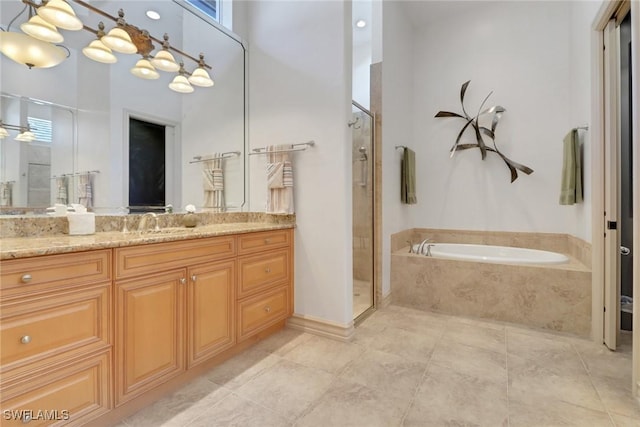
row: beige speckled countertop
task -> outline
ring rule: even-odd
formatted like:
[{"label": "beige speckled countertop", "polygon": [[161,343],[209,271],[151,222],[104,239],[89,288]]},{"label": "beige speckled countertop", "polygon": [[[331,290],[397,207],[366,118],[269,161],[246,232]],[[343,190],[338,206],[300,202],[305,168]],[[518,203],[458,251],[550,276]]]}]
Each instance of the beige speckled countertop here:
[{"label": "beige speckled countertop", "polygon": [[[175,222],[165,220],[161,222],[162,229],[158,232],[146,231],[142,233],[135,231],[124,233],[105,227],[106,231],[99,231],[94,234],[83,236],[72,236],[58,232],[52,233],[37,232],[31,237],[20,235],[4,235],[0,241],[0,260],[85,251],[97,249],[105,249],[164,242],[246,233],[261,231],[277,230],[295,227],[295,216],[273,216],[262,214],[220,214],[207,218],[203,217],[202,224],[192,228],[173,226]],[[114,225],[121,230],[121,222]]]},{"label": "beige speckled countertop", "polygon": [[92,235],[80,236],[73,236],[62,234],[55,234],[38,237],[13,237],[3,238],[0,242],[0,259],[2,260],[100,249],[104,249],[135,245],[193,239],[235,234],[292,228],[296,225],[292,223],[239,222],[235,223],[222,223],[203,225],[193,228],[175,227],[162,229],[160,233],[150,232],[140,233],[135,231],[124,233],[116,231],[98,232]]}]

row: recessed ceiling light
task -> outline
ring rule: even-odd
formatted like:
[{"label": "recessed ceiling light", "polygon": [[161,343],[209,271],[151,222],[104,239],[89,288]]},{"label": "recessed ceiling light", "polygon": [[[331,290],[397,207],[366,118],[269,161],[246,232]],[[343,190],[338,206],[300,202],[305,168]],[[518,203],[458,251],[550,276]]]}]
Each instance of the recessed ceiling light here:
[{"label": "recessed ceiling light", "polygon": [[157,11],[153,10],[150,10],[146,11],[146,16],[151,19],[154,20],[158,20],[160,19],[160,15]]},{"label": "recessed ceiling light", "polygon": [[364,28],[367,24],[365,20],[361,19],[360,19],[356,21],[355,25],[359,28]]}]

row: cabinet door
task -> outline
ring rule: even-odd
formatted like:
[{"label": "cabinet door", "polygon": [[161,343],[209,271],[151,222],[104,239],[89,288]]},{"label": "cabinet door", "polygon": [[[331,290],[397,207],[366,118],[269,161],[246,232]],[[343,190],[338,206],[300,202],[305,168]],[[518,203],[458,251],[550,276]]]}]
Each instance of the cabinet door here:
[{"label": "cabinet door", "polygon": [[180,269],[136,279],[116,282],[116,389],[116,405],[121,404],[184,371],[184,314],[186,279],[186,270]]},{"label": "cabinet door", "polygon": [[229,348],[235,344],[235,288],[236,266],[235,260],[198,266],[189,269],[188,301],[187,306],[188,320],[188,367],[193,366]]}]

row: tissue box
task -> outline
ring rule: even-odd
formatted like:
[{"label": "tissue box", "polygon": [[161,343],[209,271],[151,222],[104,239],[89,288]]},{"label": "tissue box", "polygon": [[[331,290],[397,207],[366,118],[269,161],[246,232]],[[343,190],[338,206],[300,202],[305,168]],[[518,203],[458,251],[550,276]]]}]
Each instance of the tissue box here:
[{"label": "tissue box", "polygon": [[95,233],[95,213],[73,213],[69,212],[67,216],[69,225],[69,235],[86,235]]}]

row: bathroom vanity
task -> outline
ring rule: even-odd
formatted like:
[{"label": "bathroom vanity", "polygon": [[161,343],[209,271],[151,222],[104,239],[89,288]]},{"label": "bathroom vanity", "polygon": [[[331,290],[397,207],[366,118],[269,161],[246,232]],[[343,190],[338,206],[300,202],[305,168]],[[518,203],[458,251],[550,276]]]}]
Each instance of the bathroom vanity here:
[{"label": "bathroom vanity", "polygon": [[[55,418],[62,425],[104,425],[117,421],[208,370],[215,365],[283,327],[293,310],[293,224],[238,223],[202,226],[191,232],[168,233],[134,238],[118,233],[107,236],[49,237],[54,242],[66,241],[67,245],[46,245],[46,238],[31,239],[34,250],[27,250],[29,238],[24,238],[24,248],[19,248],[20,238],[3,239],[0,293],[0,394],[4,426],[18,425],[30,416],[34,425],[48,424]],[[15,415],[7,419],[6,410]]]}]

